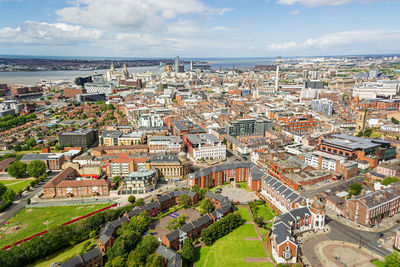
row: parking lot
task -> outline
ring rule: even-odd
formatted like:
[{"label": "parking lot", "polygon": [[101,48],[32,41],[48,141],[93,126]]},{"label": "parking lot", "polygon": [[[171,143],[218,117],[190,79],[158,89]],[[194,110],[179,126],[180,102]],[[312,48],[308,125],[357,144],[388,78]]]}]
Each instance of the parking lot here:
[{"label": "parking lot", "polygon": [[[166,216],[157,221],[150,224],[149,226],[150,228],[153,232],[153,237],[154,235],[157,239],[170,232],[171,231],[166,228],[171,220],[175,218],[171,217],[173,216],[177,217],[176,216],[172,214],[172,216],[169,215]],[[186,221],[188,223],[197,219],[202,215],[196,210],[191,208],[188,209],[181,209],[175,212],[177,214],[182,215],[180,214],[185,214],[187,218]]]},{"label": "parking lot", "polygon": [[230,199],[235,202],[239,201],[241,203],[252,201],[258,199],[257,195],[253,192],[250,192],[240,188],[236,188],[233,186],[224,186],[226,187],[222,187],[221,195],[226,196]]}]

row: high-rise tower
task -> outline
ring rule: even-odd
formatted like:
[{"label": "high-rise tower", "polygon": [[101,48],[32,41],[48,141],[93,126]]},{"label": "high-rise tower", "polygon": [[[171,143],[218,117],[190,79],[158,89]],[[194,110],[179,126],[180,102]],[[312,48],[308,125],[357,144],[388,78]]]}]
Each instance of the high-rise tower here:
[{"label": "high-rise tower", "polygon": [[281,63],[281,56],[277,56],[277,58],[275,62],[276,66],[276,70],[275,85],[275,90],[273,91],[278,92],[279,86],[279,67]]},{"label": "high-rise tower", "polygon": [[180,64],[179,56],[177,56],[175,60],[175,64],[174,69],[177,74],[179,72],[179,68]]}]

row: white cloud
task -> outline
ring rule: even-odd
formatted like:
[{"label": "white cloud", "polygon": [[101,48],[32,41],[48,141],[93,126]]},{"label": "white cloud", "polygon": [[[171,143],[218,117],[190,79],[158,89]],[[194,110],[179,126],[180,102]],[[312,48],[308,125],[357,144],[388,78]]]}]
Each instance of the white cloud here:
[{"label": "white cloud", "polygon": [[173,34],[184,36],[191,36],[196,34],[199,32],[199,28],[196,24],[191,21],[181,19],[176,22],[172,23],[167,26],[167,29],[168,33]]},{"label": "white cloud", "polygon": [[203,3],[198,0],[117,0],[111,1],[107,0],[73,0],[73,6],[60,9],[56,12],[64,22],[73,23],[106,29],[125,31],[137,31],[140,29],[147,29],[156,30],[164,27],[170,19],[174,19],[181,15],[206,12],[209,9]]},{"label": "white cloud", "polygon": [[366,3],[377,2],[395,2],[399,0],[277,0],[276,2],[277,4],[292,5],[297,4],[301,4],[312,7],[315,6],[335,6],[340,5],[347,4],[351,2],[362,2]]},{"label": "white cloud", "polygon": [[219,12],[220,15],[222,15],[226,13],[227,12],[233,11],[235,9],[231,8],[222,8]]},{"label": "white cloud", "polygon": [[270,50],[276,51],[292,49],[292,48],[296,47],[297,43],[293,41],[289,41],[291,42],[286,42],[274,44],[267,45],[267,48]]},{"label": "white cloud", "polygon": [[0,43],[21,44],[42,44],[46,45],[50,44],[55,45],[71,45],[77,42],[81,43],[99,39],[102,35],[102,31],[95,29],[90,29],[79,26],[62,23],[56,23],[52,24],[48,23],[32,21],[27,21],[15,28],[8,27],[0,28]]},{"label": "white cloud", "polygon": [[213,29],[211,30],[218,31],[233,31],[238,30],[237,28],[233,28],[222,26],[215,26],[211,28]]},{"label": "white cloud", "polygon": [[344,45],[357,44],[361,45],[374,44],[379,44],[381,47],[385,43],[391,44],[395,42],[392,41],[400,41],[400,30],[356,30],[352,31],[345,31],[329,34],[314,38],[310,38],[300,43],[296,43],[295,41],[286,42],[267,45],[267,49],[275,51],[284,50],[291,50],[306,49],[317,48],[321,50],[326,50],[329,48],[339,45]]},{"label": "white cloud", "polygon": [[300,13],[300,11],[299,10],[295,10],[289,13],[292,15],[295,15]]}]

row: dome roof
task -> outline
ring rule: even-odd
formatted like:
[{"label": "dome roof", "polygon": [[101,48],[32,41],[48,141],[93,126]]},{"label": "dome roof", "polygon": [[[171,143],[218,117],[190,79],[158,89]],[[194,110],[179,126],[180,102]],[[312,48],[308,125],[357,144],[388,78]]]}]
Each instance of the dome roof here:
[{"label": "dome roof", "polygon": [[312,208],[320,210],[324,210],[325,209],[325,205],[319,200],[314,202],[313,202],[311,206]]}]

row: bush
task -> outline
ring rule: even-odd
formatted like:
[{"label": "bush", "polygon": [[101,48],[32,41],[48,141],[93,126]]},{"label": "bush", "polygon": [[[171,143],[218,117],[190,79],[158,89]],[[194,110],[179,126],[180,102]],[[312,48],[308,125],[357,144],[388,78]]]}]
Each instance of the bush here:
[{"label": "bush", "polygon": [[128,201],[132,204],[135,203],[136,199],[135,196],[131,195],[128,197]]}]

